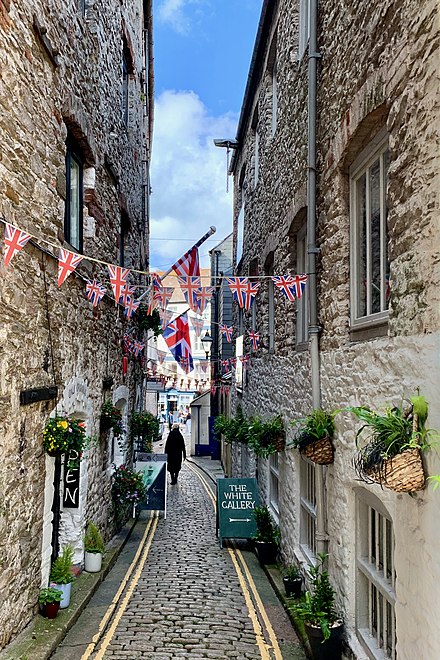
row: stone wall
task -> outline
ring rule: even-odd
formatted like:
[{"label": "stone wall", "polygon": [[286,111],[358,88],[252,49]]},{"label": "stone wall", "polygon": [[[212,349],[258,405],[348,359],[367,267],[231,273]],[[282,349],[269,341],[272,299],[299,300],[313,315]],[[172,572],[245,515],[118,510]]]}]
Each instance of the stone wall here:
[{"label": "stone wall", "polygon": [[[0,217],[37,237],[35,244],[29,243],[6,268],[0,264],[0,448],[2,459],[0,478],[0,648],[25,626],[35,612],[39,588],[47,584],[51,551],[53,480],[53,458],[46,457],[42,448],[42,429],[51,413],[71,414],[85,420],[88,433],[97,438],[82,461],[80,509],[61,512],[60,541],[74,544],[76,562],[82,562],[82,534],[87,519],[93,519],[108,539],[112,533],[109,437],[98,432],[101,402],[114,399],[112,389],[103,389],[103,378],[113,378],[113,392],[119,385],[126,389],[125,410],[131,411],[141,378],[140,367],[131,362],[125,380],[122,374],[121,338],[127,323],[109,292],[95,311],[85,297],[85,279],[96,277],[108,283],[107,267],[85,260],[61,287],[57,287],[57,246],[64,246],[63,223],[66,192],[65,161],[67,131],[73,135],[84,156],[84,255],[110,263],[119,264],[121,222],[125,222],[125,266],[145,270],[147,220],[144,214],[141,154],[145,133],[141,78],[144,62],[142,27],[143,2],[109,1],[105,12],[89,10],[83,18],[76,3],[13,0],[0,3]],[[121,115],[123,35],[132,60],[129,118],[126,126]],[[20,406],[20,390],[57,385],[58,398]],[[43,30],[38,37],[34,16]]]},{"label": "stone wall", "polygon": [[[318,49],[322,56],[318,66],[317,186],[318,292],[322,405],[329,410],[359,403],[378,407],[388,402],[396,403],[419,388],[430,404],[429,427],[440,428],[439,312],[439,156],[436,141],[439,112],[437,77],[439,54],[438,5],[431,0],[420,3],[370,2],[324,0],[319,3]],[[238,274],[248,274],[252,264],[262,276],[267,255],[274,252],[274,274],[296,272],[295,238],[305,221],[307,170],[307,54],[298,62],[298,2],[278,0],[271,25],[263,34],[265,53],[262,66],[253,72],[253,95],[241,120],[242,142],[234,157],[235,217],[237,221],[243,194],[245,201],[244,251]],[[411,498],[357,482],[352,465],[357,425],[348,413],[337,416],[336,462],[324,471],[330,572],[345,619],[349,653],[359,659],[368,657],[356,636],[356,496],[369,491],[382,501],[392,519],[395,536],[397,656],[400,660],[435,657],[440,651],[440,638],[432,613],[439,609],[438,593],[429,586],[440,578],[440,563],[432,553],[437,544],[436,496],[431,487]],[[388,232],[391,267],[389,319],[383,330],[365,337],[354,334],[350,324],[349,166],[384,126],[389,137]],[[268,351],[267,285],[263,283],[257,301],[256,325],[264,346],[253,356],[243,392],[232,392],[232,409],[240,403],[247,414],[258,413],[268,417],[280,412],[287,424],[287,445],[295,432],[288,422],[311,411],[310,352],[295,348],[295,306],[275,294],[275,354]],[[300,547],[300,459],[296,451],[287,449],[280,457],[280,524],[284,559],[306,561]],[[278,122],[274,136],[271,129],[272,91],[269,50],[277,29]],[[254,133],[251,121],[258,112],[259,154],[259,182],[254,186]],[[258,470],[261,493],[268,498],[268,465],[259,460]],[[428,474],[440,473],[440,462],[435,451],[425,455]],[[242,474],[242,449],[232,450],[234,473]]]}]

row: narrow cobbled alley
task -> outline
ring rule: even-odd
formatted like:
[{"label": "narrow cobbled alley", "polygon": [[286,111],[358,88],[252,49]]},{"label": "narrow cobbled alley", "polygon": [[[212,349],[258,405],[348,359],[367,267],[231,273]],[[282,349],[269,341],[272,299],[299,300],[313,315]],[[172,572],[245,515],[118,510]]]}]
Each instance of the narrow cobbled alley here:
[{"label": "narrow cobbled alley", "polygon": [[305,656],[289,620],[252,552],[231,547],[220,549],[215,532],[214,480],[193,462],[186,461],[176,486],[169,486],[167,519],[151,517],[147,511],[143,513],[118,561],[64,641],[52,657],[56,660],[98,658],[130,659],[135,658],[152,658],[159,660],[188,657],[195,658],[240,658],[252,660],[259,658],[301,659]]}]

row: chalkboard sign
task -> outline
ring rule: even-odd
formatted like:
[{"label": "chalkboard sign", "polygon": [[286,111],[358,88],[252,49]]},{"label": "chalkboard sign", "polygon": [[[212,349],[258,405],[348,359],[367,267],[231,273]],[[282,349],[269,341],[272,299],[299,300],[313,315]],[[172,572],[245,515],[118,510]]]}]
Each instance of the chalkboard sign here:
[{"label": "chalkboard sign", "polygon": [[77,450],[70,450],[68,454],[66,454],[64,469],[63,508],[79,508],[80,477],[79,456]]},{"label": "chalkboard sign", "polygon": [[247,478],[243,479],[221,478],[217,480],[217,513],[218,535],[221,548],[223,538],[252,538],[256,533],[256,526],[254,512],[254,508],[259,505],[259,499],[256,479]]},{"label": "chalkboard sign", "polygon": [[166,474],[167,458],[167,454],[157,454],[137,452],[136,459],[136,471],[142,474],[144,483],[146,487],[146,498],[140,503],[138,508],[142,510],[157,510],[164,511],[164,517],[166,517],[166,505],[167,483]]}]

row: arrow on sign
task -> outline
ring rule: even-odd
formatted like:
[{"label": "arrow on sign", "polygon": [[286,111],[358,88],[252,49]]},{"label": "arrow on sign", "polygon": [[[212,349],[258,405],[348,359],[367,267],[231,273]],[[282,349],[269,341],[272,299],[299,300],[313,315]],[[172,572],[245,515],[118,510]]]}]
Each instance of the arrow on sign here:
[{"label": "arrow on sign", "polygon": [[250,522],[253,520],[248,518],[244,519],[239,519],[229,518],[229,522]]},{"label": "arrow on sign", "polygon": [[151,490],[156,494],[157,493],[163,492],[163,489],[159,489],[155,487],[154,486]]}]

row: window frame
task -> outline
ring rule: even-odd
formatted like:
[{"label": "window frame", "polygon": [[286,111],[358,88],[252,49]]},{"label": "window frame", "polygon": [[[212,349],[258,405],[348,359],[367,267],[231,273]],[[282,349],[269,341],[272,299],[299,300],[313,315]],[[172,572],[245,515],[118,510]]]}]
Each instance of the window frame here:
[{"label": "window frame", "polygon": [[299,19],[298,42],[298,61],[301,61],[308,47],[309,40],[310,34],[310,0],[300,0],[299,9]]},{"label": "window frame", "polygon": [[[65,171],[66,177],[66,192],[64,222],[64,237],[67,243],[68,243],[79,252],[83,253],[83,216],[84,194],[84,159],[73,139],[69,136],[66,142]],[[77,230],[78,238],[78,244],[72,241],[72,206],[72,162],[74,162],[78,169],[77,205],[78,209],[75,225]]]},{"label": "window frame", "polygon": [[[363,489],[357,489],[356,498],[356,527],[357,533],[356,556],[356,634],[368,657],[373,660],[396,660],[396,618],[395,613],[396,595],[395,591],[396,577],[394,560],[395,542],[392,517],[380,501],[372,494]],[[391,626],[391,633],[389,642],[389,651],[383,648],[383,641],[380,633],[387,632],[388,622]],[[373,635],[374,616],[379,617],[380,625]],[[389,571],[390,577],[385,576]]]},{"label": "window frame", "polygon": [[[309,302],[308,285],[303,290],[301,297],[296,299],[296,328],[295,339],[296,349],[301,349],[308,346],[309,336]],[[307,235],[307,226],[305,223],[296,234],[296,266],[297,274],[308,273]]]},{"label": "window frame", "polygon": [[268,480],[269,504],[277,523],[279,520],[279,496],[280,474],[279,455],[277,452],[270,455],[268,461]]},{"label": "window frame", "polygon": [[316,467],[313,462],[304,457],[300,457],[300,464],[300,548],[308,563],[313,564],[316,558],[316,517],[317,513],[316,496]]},{"label": "window frame", "polygon": [[[388,135],[385,127],[378,134],[372,142],[361,153],[349,169],[350,199],[350,323],[352,328],[365,327],[386,322],[389,316],[389,310],[386,306],[388,293],[386,279],[386,273],[389,254],[388,247],[387,224],[387,191],[388,181],[386,165],[386,157],[388,153]],[[370,171],[377,161],[379,161],[379,174],[380,252],[380,312],[371,312],[372,299],[371,292],[372,286],[366,287],[365,296],[366,314],[359,316],[360,300],[359,272],[360,268],[360,246],[358,182],[365,176],[365,282],[371,280],[372,246],[371,233]]]}]

